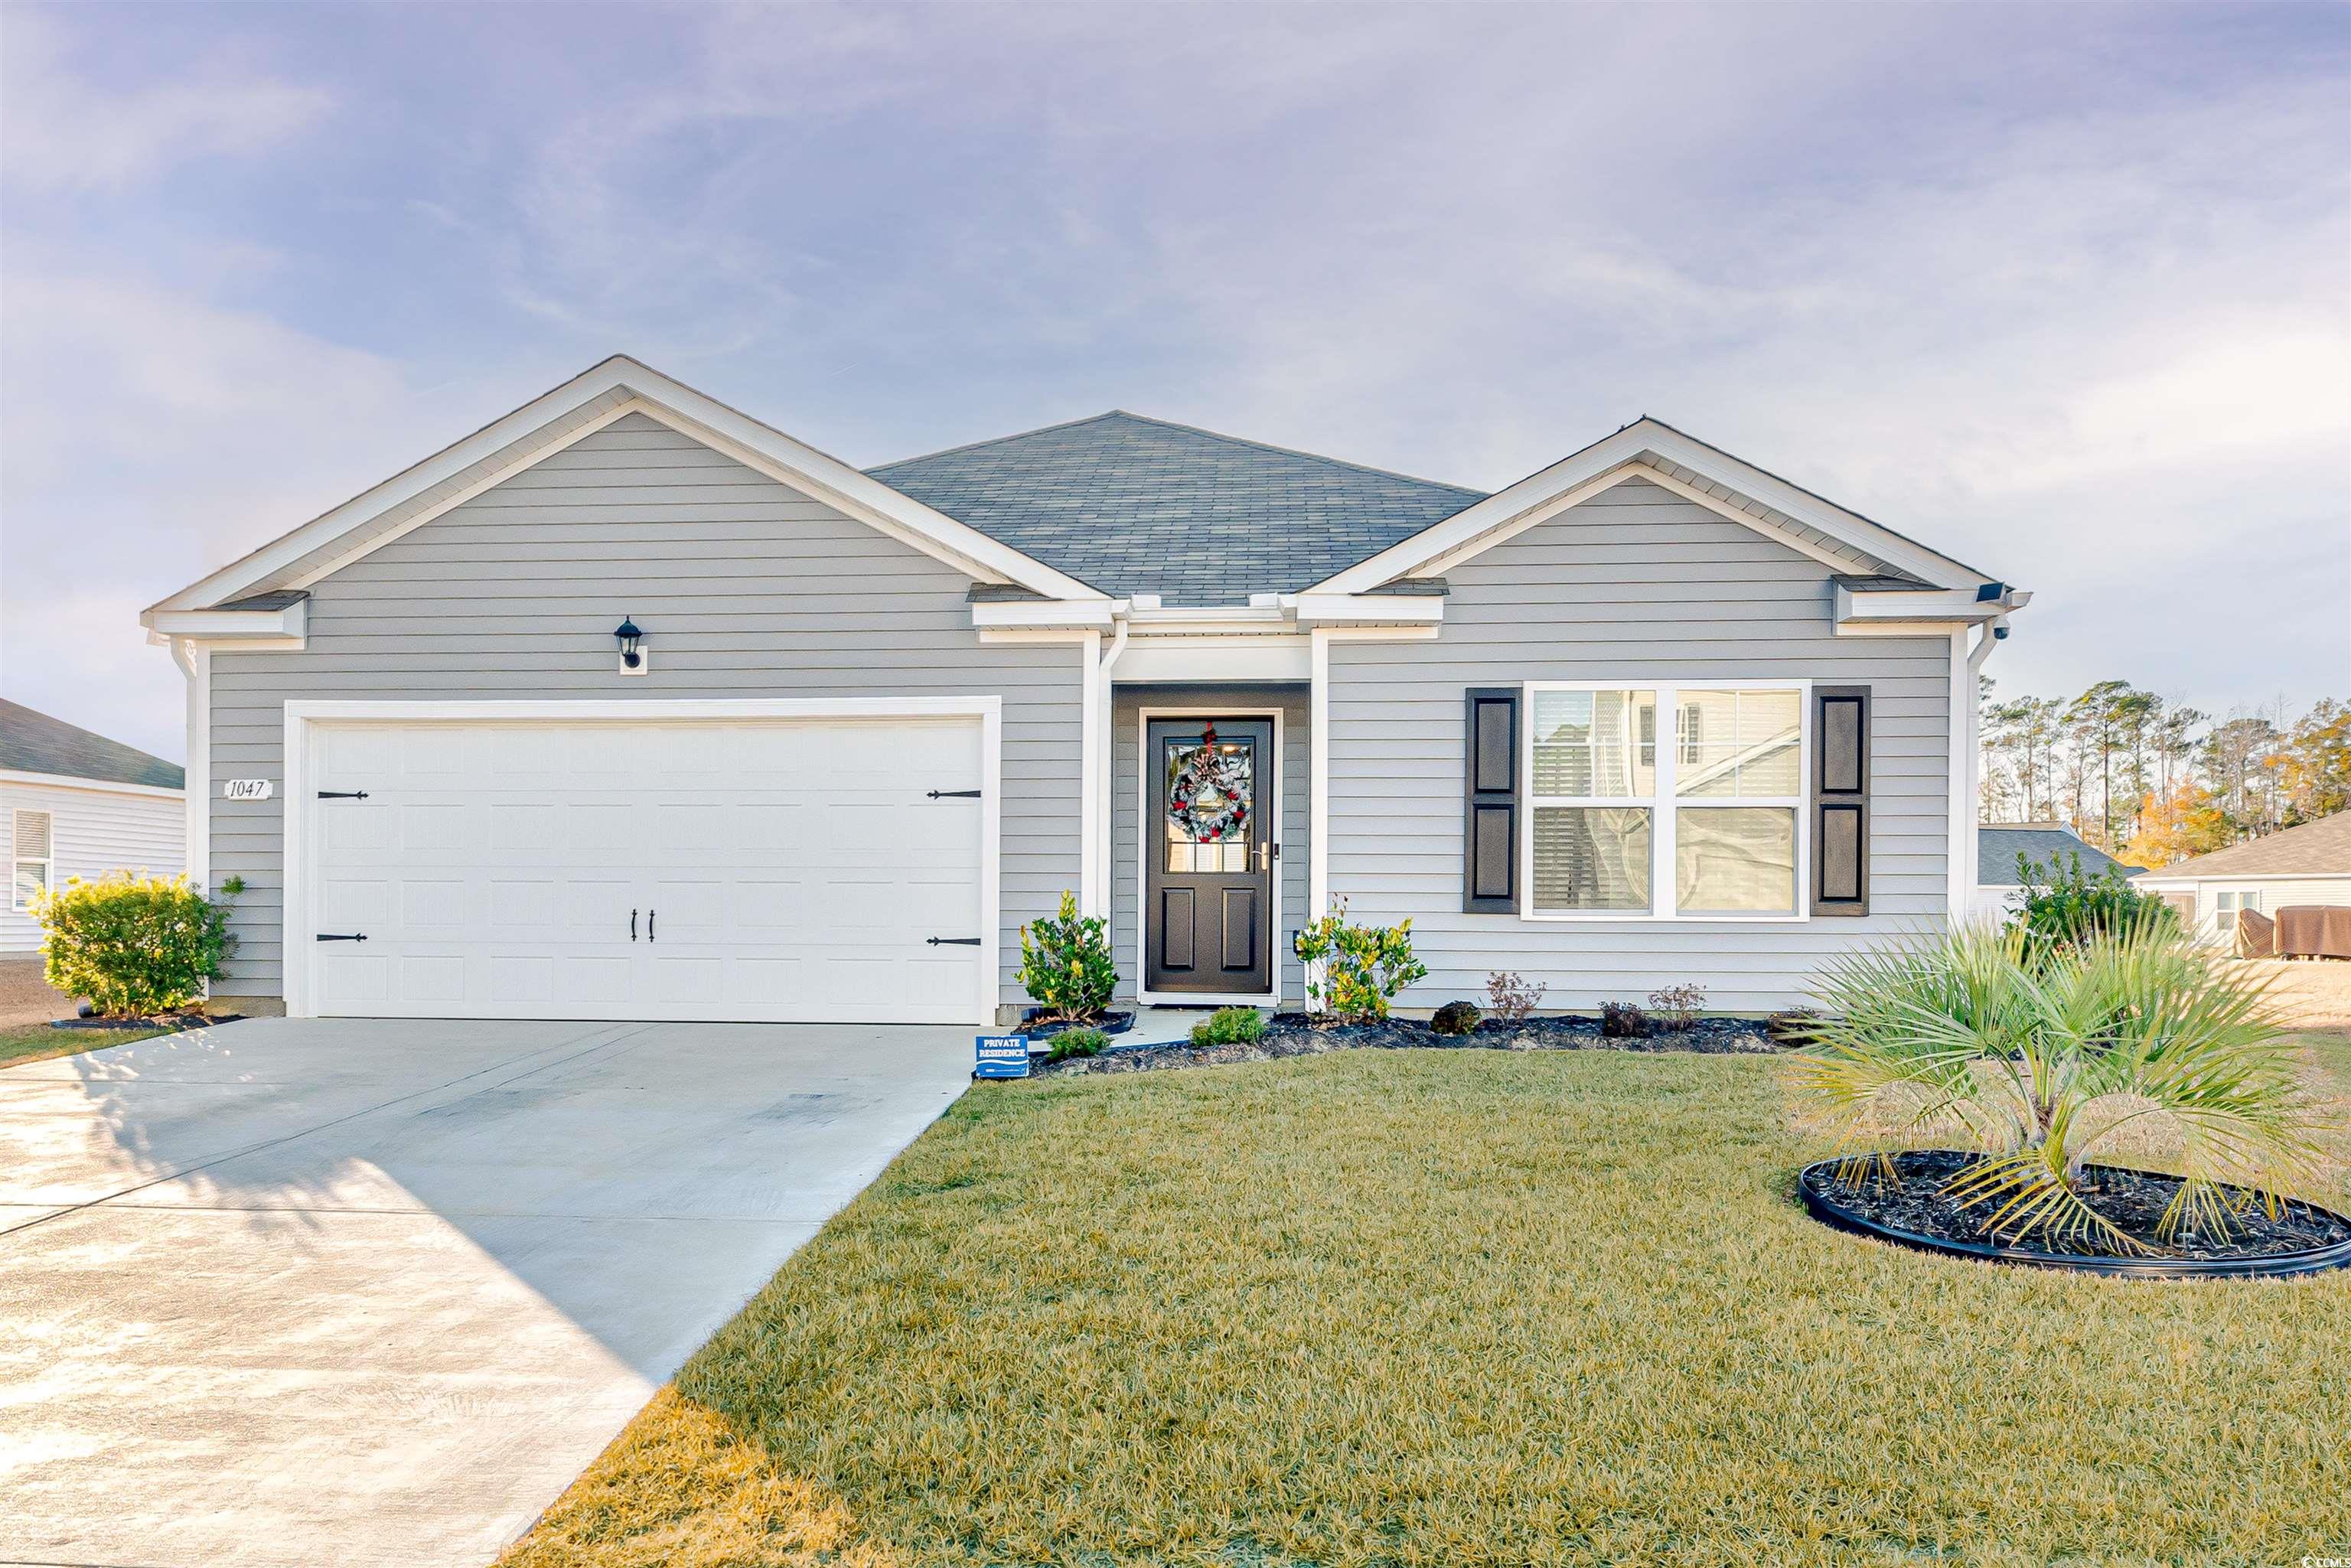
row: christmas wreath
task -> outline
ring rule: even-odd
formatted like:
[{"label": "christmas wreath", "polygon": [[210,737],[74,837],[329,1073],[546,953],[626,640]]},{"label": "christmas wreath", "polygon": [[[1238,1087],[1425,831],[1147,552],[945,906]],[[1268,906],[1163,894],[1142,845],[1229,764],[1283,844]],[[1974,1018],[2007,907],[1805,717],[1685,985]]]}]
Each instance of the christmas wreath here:
[{"label": "christmas wreath", "polygon": [[1249,753],[1246,750],[1220,751],[1213,730],[1207,731],[1199,746],[1178,753],[1170,759],[1167,814],[1170,823],[1196,842],[1217,842],[1244,831],[1249,821],[1250,784]]}]

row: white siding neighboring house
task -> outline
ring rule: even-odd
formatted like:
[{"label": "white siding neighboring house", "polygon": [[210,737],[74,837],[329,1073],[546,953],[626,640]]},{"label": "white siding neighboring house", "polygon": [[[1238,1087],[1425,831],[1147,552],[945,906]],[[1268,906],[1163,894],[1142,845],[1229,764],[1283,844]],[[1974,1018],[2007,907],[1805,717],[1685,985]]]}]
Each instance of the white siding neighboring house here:
[{"label": "white siding neighboring house", "polygon": [[2233,929],[2235,913],[2248,909],[2273,918],[2281,908],[2301,905],[2351,905],[2351,812],[2347,810],[2147,873],[2135,885],[2179,902],[2185,915],[2190,899],[2194,930],[2215,939]]},{"label": "white siding neighboring house", "polygon": [[5,909],[0,911],[0,956],[37,954],[40,932],[26,905],[36,887],[60,887],[68,877],[89,879],[120,869],[175,875],[183,869],[186,815],[182,768],[10,701],[0,700],[0,845],[10,874]]},{"label": "white siding neighboring house", "polygon": [[1111,925],[1123,996],[1146,1004],[1301,1000],[1291,934],[1335,900],[1382,925],[1409,916],[1429,976],[1402,1006],[1481,995],[1489,969],[1515,968],[1571,1009],[1696,979],[1721,1009],[1784,1006],[1825,957],[1965,913],[1973,892],[1976,674],[2029,595],[1654,420],[1640,420],[1493,496],[1117,412],[860,471],[628,358],[613,358],[146,612],[188,681],[196,877],[243,876],[235,955],[217,997],[319,1015],[994,1020],[1019,1008],[1019,934],[1068,891]]},{"label": "white siding neighboring house", "polygon": [[2112,866],[2135,882],[2146,874],[2141,868],[2124,865],[2088,844],[2063,824],[2052,822],[1980,824],[1977,830],[1977,881],[1970,903],[1971,916],[2001,923],[2021,903],[2018,858],[2022,853],[2046,883],[2054,866],[2071,870],[2076,855],[2083,873],[2094,878],[2102,876]]}]

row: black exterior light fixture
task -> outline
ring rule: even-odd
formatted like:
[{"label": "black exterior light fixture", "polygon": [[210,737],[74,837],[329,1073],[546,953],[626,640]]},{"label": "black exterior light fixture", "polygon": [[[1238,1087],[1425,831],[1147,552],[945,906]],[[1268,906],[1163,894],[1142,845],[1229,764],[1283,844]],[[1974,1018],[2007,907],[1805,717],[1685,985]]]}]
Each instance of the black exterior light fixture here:
[{"label": "black exterior light fixture", "polygon": [[643,674],[649,665],[649,651],[642,647],[644,633],[632,620],[626,616],[613,632],[619,650],[619,673],[625,674]]}]

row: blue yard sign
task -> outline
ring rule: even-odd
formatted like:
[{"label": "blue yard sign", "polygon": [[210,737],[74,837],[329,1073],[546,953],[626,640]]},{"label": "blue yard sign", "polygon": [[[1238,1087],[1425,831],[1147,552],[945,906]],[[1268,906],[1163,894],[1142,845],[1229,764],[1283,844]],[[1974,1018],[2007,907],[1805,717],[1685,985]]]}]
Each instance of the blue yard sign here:
[{"label": "blue yard sign", "polygon": [[977,1056],[974,1076],[980,1079],[1025,1078],[1029,1073],[1029,1040],[1023,1034],[980,1035],[976,1038]]}]

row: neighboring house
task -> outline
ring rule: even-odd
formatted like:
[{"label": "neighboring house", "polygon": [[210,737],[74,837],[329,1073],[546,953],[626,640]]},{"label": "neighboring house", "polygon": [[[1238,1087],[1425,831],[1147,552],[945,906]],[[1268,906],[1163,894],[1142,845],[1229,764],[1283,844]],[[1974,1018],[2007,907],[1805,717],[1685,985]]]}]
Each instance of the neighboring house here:
[{"label": "neighboring house", "polygon": [[2135,885],[2171,900],[2198,933],[2217,937],[2234,931],[2236,912],[2250,910],[2273,918],[2280,908],[2301,905],[2351,905],[2351,812],[2341,812],[2147,873]]},{"label": "neighboring house", "polygon": [[1407,919],[1428,974],[1403,1006],[1480,995],[1497,967],[1547,983],[1551,1007],[1583,1007],[1694,980],[1726,1009],[1786,1004],[1824,958],[1964,912],[1972,885],[1976,672],[2025,594],[1674,429],[1646,418],[1492,496],[1117,413],[859,471],[632,361],[617,357],[163,601],[141,617],[191,682],[190,761],[208,805],[192,855],[199,877],[242,875],[237,950],[218,992],[308,1014],[989,1021],[1020,1004],[1019,931],[1069,890],[1111,921],[1124,994],[1149,1002],[1298,1001],[1291,932],[1338,897],[1363,921]]},{"label": "neighboring house", "polygon": [[187,816],[182,768],[13,702],[0,700],[0,832],[10,869],[9,898],[0,915],[0,955],[37,953],[41,936],[28,906],[37,889],[59,887],[68,877],[93,878],[120,868],[175,875],[183,869]]},{"label": "neighboring house", "polygon": [[2111,866],[2129,879],[2142,876],[2142,869],[2123,864],[2086,843],[2064,825],[2052,822],[1982,824],[1977,828],[1977,882],[1971,899],[1972,915],[2001,921],[2020,904],[2019,858],[2022,854],[2044,883],[2052,879],[2053,868],[2072,869],[2077,855],[2082,872],[2091,877],[2103,876]]}]

